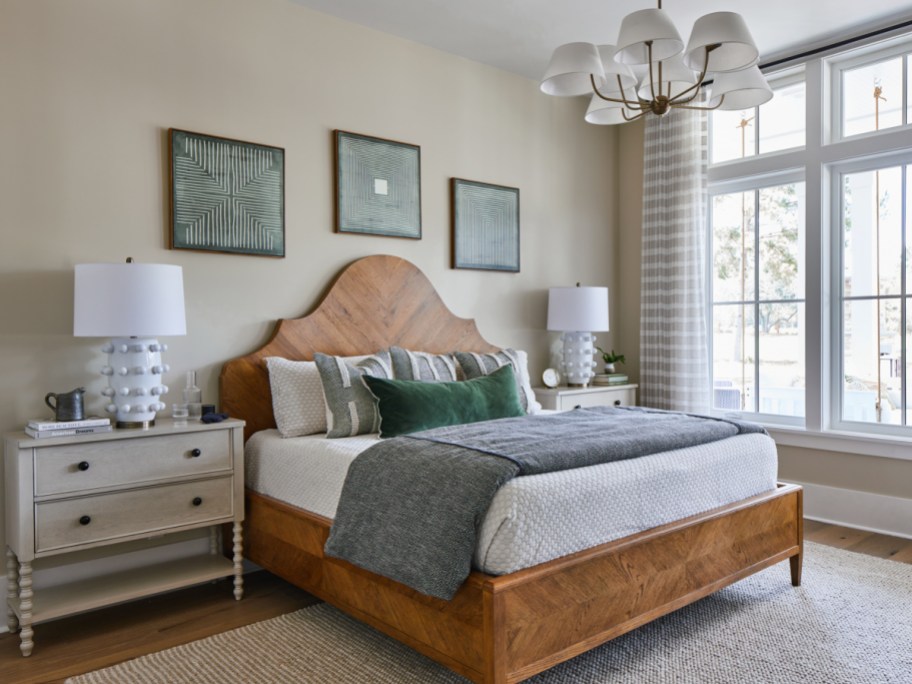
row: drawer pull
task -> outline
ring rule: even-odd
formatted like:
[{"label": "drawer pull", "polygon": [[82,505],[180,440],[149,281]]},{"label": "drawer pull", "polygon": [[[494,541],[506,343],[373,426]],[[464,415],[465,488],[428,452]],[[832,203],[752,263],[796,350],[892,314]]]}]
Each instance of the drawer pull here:
[{"label": "drawer pull", "polygon": [[84,526],[90,524],[91,520],[91,517],[87,515],[84,515],[79,518],[79,524]]},{"label": "drawer pull", "polygon": [[194,448],[190,453],[192,457],[197,457],[201,456],[201,449],[197,448]]},{"label": "drawer pull", "polygon": [[621,406],[621,399],[620,401],[619,399],[614,401],[614,406]]},{"label": "drawer pull", "polygon": [[81,461],[83,462],[78,463],[77,468],[81,471],[87,471],[90,467],[90,463],[86,461]]},{"label": "drawer pull", "polygon": [[192,500],[192,504],[195,506],[199,506],[201,505],[203,501],[201,497],[196,497]]}]

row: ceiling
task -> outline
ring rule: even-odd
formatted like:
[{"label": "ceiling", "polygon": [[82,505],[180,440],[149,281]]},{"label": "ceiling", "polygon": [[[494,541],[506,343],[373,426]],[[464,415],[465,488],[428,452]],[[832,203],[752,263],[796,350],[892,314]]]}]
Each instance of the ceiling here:
[{"label": "ceiling", "polygon": [[[657,6],[645,0],[443,0],[291,0],[301,5],[359,24],[538,80],[543,72],[554,48],[567,42],[582,41],[598,44],[614,43],[623,16],[633,11]],[[777,57],[912,17],[912,0],[699,0],[666,0],[663,5],[686,42],[694,21],[704,14],[717,11],[736,11],[744,17],[760,50],[761,58]]]}]

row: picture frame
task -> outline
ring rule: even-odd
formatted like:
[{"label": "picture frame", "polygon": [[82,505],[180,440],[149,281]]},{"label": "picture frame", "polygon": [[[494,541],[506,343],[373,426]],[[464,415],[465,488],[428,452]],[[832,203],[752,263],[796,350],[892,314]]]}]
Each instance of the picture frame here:
[{"label": "picture frame", "polygon": [[283,148],[171,128],[169,134],[171,200],[169,248],[275,257],[285,257],[285,152]]},{"label": "picture frame", "polygon": [[334,129],[335,217],[335,232],[417,239],[422,238],[420,165],[420,147],[412,144]]},{"label": "picture frame", "polygon": [[451,178],[452,268],[457,269],[489,270],[520,273],[520,197],[518,188],[456,178]]}]

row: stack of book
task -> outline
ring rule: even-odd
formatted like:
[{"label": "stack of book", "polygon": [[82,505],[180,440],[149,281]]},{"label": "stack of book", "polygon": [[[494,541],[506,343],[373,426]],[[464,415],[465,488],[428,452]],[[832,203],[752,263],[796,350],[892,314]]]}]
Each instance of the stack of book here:
[{"label": "stack of book", "polygon": [[596,374],[592,380],[592,386],[601,386],[626,384],[628,381],[628,375],[621,373],[613,373],[609,374]]},{"label": "stack of book", "polygon": [[65,421],[61,422],[36,419],[29,421],[25,429],[26,434],[37,439],[46,438],[93,434],[109,432],[113,429],[109,418],[90,417],[86,419],[75,421]]}]

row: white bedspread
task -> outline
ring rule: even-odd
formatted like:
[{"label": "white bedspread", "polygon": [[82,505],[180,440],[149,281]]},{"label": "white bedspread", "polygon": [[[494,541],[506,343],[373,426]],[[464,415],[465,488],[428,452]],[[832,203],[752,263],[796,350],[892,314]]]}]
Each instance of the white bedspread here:
[{"label": "white bedspread", "polygon": [[[764,435],[750,433],[705,445],[567,471],[515,478],[498,491],[480,528],[474,566],[490,574],[506,574],[773,489],[776,485],[777,458],[774,440]],[[275,429],[255,433],[245,446],[247,488],[332,519],[350,461],[379,439],[375,434],[331,440],[322,435],[283,439]]]}]

